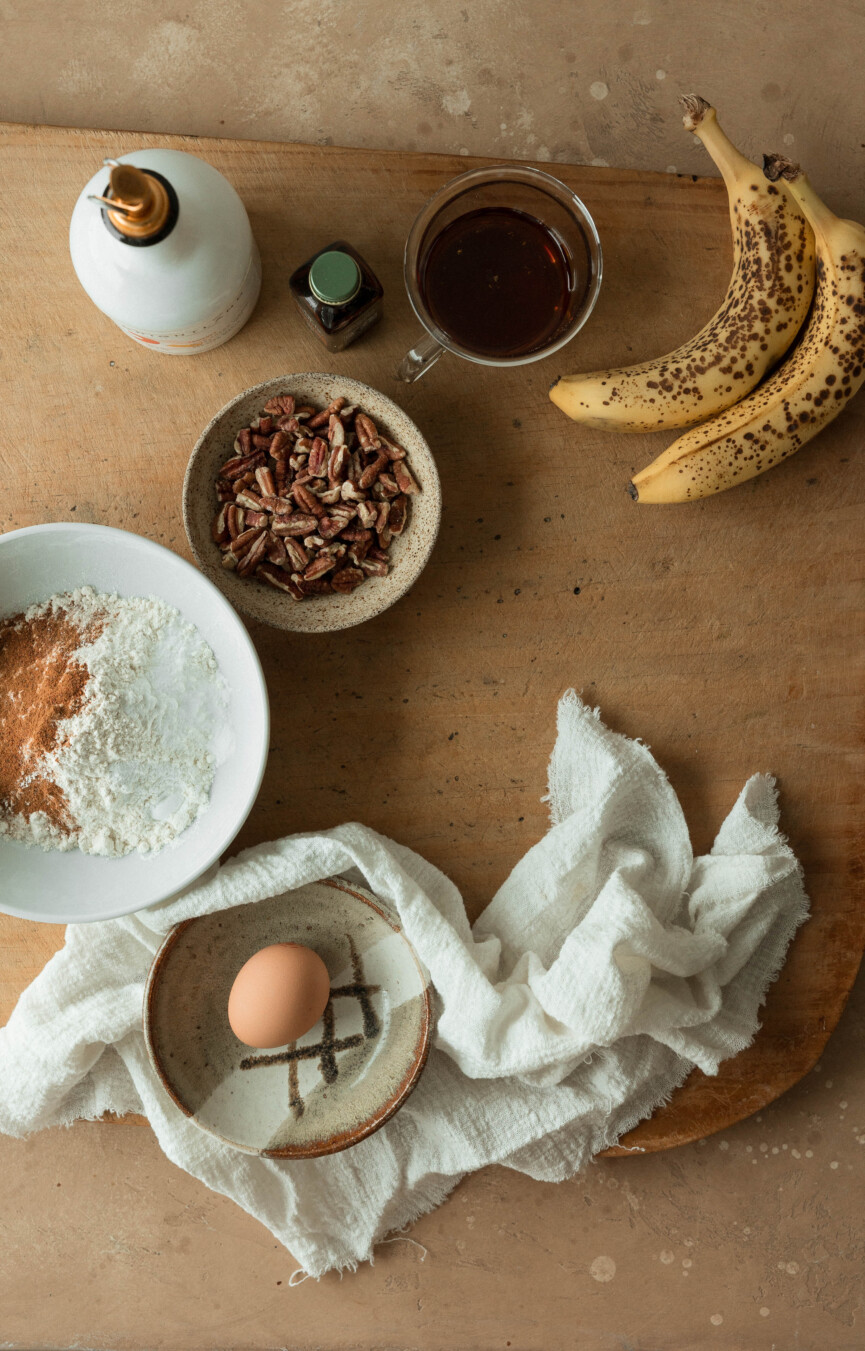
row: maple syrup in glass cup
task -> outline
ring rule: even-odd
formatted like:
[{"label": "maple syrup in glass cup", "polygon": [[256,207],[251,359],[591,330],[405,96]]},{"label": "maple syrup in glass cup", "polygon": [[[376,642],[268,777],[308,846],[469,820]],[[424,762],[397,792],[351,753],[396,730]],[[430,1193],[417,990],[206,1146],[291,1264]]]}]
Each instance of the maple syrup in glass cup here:
[{"label": "maple syrup in glass cup", "polygon": [[507,164],[469,171],[446,184],[424,207],[413,224],[406,244],[404,272],[408,297],[425,333],[402,361],[396,376],[409,383],[421,377],[446,350],[475,363],[491,366],[512,366],[540,360],[563,347],[585,324],[597,301],[602,277],[602,251],[595,223],[581,200],[558,179],[537,168]]}]

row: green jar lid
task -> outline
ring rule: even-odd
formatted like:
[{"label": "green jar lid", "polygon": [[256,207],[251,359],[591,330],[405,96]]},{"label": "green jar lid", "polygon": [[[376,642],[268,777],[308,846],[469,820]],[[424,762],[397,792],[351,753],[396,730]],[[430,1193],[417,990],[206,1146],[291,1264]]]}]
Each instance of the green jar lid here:
[{"label": "green jar lid", "polygon": [[350,301],[360,288],[361,274],[358,265],[350,255],[338,250],[332,250],[320,254],[311,265],[309,273],[309,284],[312,291],[323,304],[340,305]]}]

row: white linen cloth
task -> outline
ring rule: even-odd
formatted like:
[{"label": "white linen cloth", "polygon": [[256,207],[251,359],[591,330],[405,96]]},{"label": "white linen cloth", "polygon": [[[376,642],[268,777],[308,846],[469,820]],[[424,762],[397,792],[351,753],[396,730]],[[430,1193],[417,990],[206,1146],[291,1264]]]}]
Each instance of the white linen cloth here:
[{"label": "white linen cloth", "polygon": [[[808,908],[798,863],[778,830],[774,783],[762,774],[749,779],[707,856],[694,859],[681,807],[663,772],[643,745],[611,732],[571,691],[560,702],[558,736],[550,768],[551,829],[518,864],[472,930],[456,886],[421,857],[357,823],[250,848],[178,899],[122,919],[67,928],[66,944],[22,996],[0,1038],[0,1131],[16,1135],[112,1110],[145,1112],[167,1157],[262,1221],[312,1276],[370,1259],[375,1242],[439,1204],[465,1172],[498,1162],[543,1180],[564,1180],[668,1097],[695,1064],[709,1074],[753,1039],[759,1007]],[[141,1030],[142,996],[152,958],[171,926],[188,917],[269,897],[338,873],[361,881],[396,909],[407,936],[430,972],[438,998],[437,1030],[426,1070],[406,1105],[381,1131],[344,1153],[312,1161],[278,1162],[241,1154],[199,1130],[168,1100],[149,1064]]]}]

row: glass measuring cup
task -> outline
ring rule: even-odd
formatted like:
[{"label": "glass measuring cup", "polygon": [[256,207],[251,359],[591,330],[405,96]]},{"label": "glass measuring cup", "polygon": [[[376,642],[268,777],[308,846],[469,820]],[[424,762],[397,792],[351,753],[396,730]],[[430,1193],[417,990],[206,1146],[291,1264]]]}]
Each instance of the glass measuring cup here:
[{"label": "glass measuring cup", "polygon": [[[475,363],[491,366],[513,366],[539,360],[562,348],[585,324],[597,301],[602,277],[602,250],[595,223],[581,200],[563,182],[535,167],[504,164],[470,171],[455,178],[434,195],[417,216],[406,242],[404,269],[405,283],[410,303],[425,332],[406,355],[397,370],[397,378],[410,383],[424,375],[446,350]],[[562,315],[552,335],[536,348],[513,356],[490,356],[461,344],[435,321],[425,298],[422,282],[423,267],[435,242],[451,224],[470,213],[497,208],[520,212],[540,223],[554,238],[568,270],[567,298]]]}]

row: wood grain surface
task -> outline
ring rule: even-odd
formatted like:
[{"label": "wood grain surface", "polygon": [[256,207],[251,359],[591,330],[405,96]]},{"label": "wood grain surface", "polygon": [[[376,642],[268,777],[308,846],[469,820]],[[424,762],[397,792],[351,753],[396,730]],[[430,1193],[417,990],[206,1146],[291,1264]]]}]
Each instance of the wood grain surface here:
[{"label": "wood grain surface", "polygon": [[[179,510],[186,459],[201,428],[229,397],[256,382],[289,370],[331,370],[367,381],[397,400],[419,424],[437,457],[445,497],[441,536],[427,569],[407,598],[373,622],[335,635],[294,636],[250,624],[272,696],[272,747],[260,798],[233,850],[288,833],[357,819],[415,848],[455,879],[474,919],[547,824],[543,795],[559,694],[574,685],[614,729],[646,740],[681,798],[696,852],[705,852],[749,773],[766,769],[779,777],[784,829],[803,864],[813,909],[769,998],[755,1044],[710,1079],[695,1071],[670,1102],[622,1142],[629,1149],[658,1150],[703,1136],[757,1110],[801,1077],[817,1059],[844,1006],[863,949],[861,544],[863,397],[812,445],[769,474],[724,495],[678,508],[637,507],[624,490],[631,473],[654,458],[669,436],[620,437],[573,426],[548,402],[547,388],[557,373],[649,357],[691,335],[714,311],[730,274],[725,190],[717,180],[556,165],[595,216],[606,255],[602,295],[589,327],[562,353],[537,365],[493,371],[445,357],[418,385],[399,386],[392,372],[417,331],[401,282],[402,245],[414,214],[435,188],[478,161],[455,157],[8,126],[0,127],[3,185],[0,197],[0,462],[3,478],[0,529],[68,519],[114,525],[148,536],[189,557]],[[248,327],[225,348],[189,359],[158,356],[136,346],[94,308],[76,281],[67,252],[68,222],[77,193],[106,156],[158,143],[199,153],[227,175],[247,205],[264,260],[263,296]],[[386,285],[385,320],[342,355],[328,354],[305,329],[289,300],[288,277],[300,260],[341,235],[366,254]],[[0,917],[0,1019],[62,941],[63,930]]]}]

